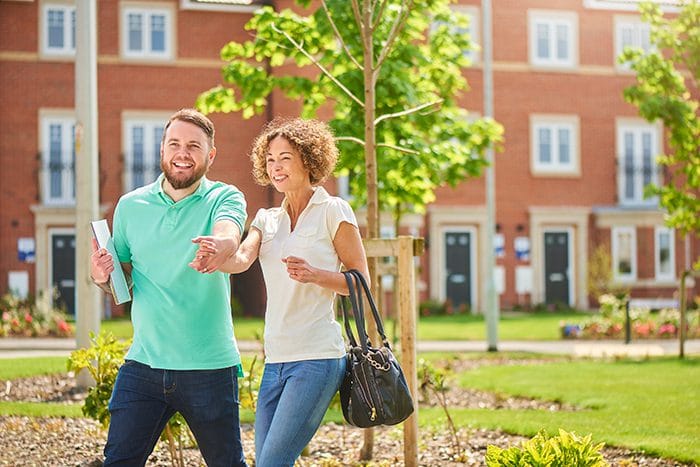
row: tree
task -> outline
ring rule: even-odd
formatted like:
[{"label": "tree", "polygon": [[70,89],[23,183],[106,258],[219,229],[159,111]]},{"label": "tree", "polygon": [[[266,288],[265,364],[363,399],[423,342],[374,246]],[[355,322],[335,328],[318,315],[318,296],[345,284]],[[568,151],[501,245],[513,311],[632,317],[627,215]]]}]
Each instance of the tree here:
[{"label": "tree", "polygon": [[[658,157],[659,163],[668,168],[669,177],[663,185],[650,185],[645,193],[649,196],[658,196],[660,204],[668,211],[668,224],[678,229],[684,234],[700,234],[700,140],[700,120],[698,112],[698,81],[700,77],[700,3],[696,0],[689,0],[681,5],[679,13],[670,18],[665,18],[658,4],[647,2],[641,5],[640,10],[644,21],[650,24],[652,42],[656,49],[646,54],[638,49],[626,49],[620,57],[620,62],[629,62],[636,75],[636,84],[624,90],[624,96],[627,101],[638,107],[641,115],[649,121],[662,120],[667,135],[669,152]],[[700,257],[693,268],[700,269]]]},{"label": "tree", "polygon": [[[397,219],[406,211],[421,212],[435,199],[435,188],[447,184],[454,186],[468,177],[479,175],[485,164],[483,150],[501,139],[502,127],[490,119],[469,119],[466,111],[457,105],[457,96],[468,87],[461,71],[470,63],[464,52],[471,48],[469,36],[453,32],[468,27],[468,18],[449,9],[449,0],[414,1],[409,0],[321,0],[321,6],[306,17],[288,10],[277,12],[268,6],[258,10],[246,27],[254,32],[254,38],[244,43],[231,42],[222,49],[222,58],[228,62],[223,71],[225,81],[235,88],[220,86],[200,94],[197,106],[205,112],[241,111],[246,119],[264,111],[269,93],[279,88],[287,97],[303,100],[302,115],[313,118],[321,105],[331,103],[334,117],[328,122],[336,133],[341,151],[337,174],[349,176],[354,207],[368,206],[368,236],[379,237],[379,209],[391,210]],[[287,64],[290,58],[303,71],[293,75],[281,75],[274,72],[277,67]],[[304,67],[316,66],[318,72],[309,78]],[[297,0],[298,4],[308,7],[311,0]]]},{"label": "tree", "polygon": [[[397,227],[401,214],[409,210],[423,212],[426,205],[435,199],[434,190],[441,185],[456,185],[467,177],[478,175],[486,162],[483,156],[485,149],[501,139],[502,127],[490,119],[469,120],[466,111],[457,105],[458,93],[468,87],[461,70],[470,63],[464,54],[470,47],[468,35],[454,32],[469,25],[466,17],[450,10],[448,0],[320,0],[321,6],[308,16],[301,16],[289,10],[278,12],[267,6],[259,10],[245,27],[255,32],[254,38],[244,43],[231,42],[222,49],[222,58],[229,62],[224,68],[224,79],[238,90],[221,86],[201,94],[197,106],[204,111],[242,111],[245,118],[264,111],[268,95],[275,89],[280,89],[289,97],[303,99],[302,116],[314,117],[318,108],[329,102],[335,117],[328,122],[336,133],[340,148],[339,175],[349,175],[354,207],[367,206],[367,236],[379,238],[379,211],[384,208],[394,212]],[[289,58],[301,69],[311,65],[320,71],[311,77],[304,76],[305,70],[293,75],[275,74],[274,69],[287,63]],[[366,432],[360,458],[371,459],[373,442],[371,432]],[[373,294],[378,297],[377,258],[370,258]],[[297,4],[308,8],[311,0],[296,0]]]},{"label": "tree", "polygon": [[[642,18],[651,25],[651,40],[657,49],[646,55],[639,50],[626,50],[621,57],[621,61],[630,63],[637,76],[637,83],[624,91],[625,99],[638,107],[641,115],[649,121],[661,120],[666,130],[670,152],[659,157],[659,163],[669,168],[669,178],[663,186],[652,185],[647,188],[646,195],[659,196],[660,203],[668,212],[667,223],[685,234],[700,235],[700,148],[700,119],[698,113],[698,80],[700,76],[700,3],[696,0],[688,0],[682,4],[677,16],[665,19],[658,5],[648,2],[640,6]],[[700,256],[693,265],[693,271],[683,271],[680,278],[679,294],[680,302],[680,357],[684,358],[684,346],[686,327],[686,277],[700,273]]]}]

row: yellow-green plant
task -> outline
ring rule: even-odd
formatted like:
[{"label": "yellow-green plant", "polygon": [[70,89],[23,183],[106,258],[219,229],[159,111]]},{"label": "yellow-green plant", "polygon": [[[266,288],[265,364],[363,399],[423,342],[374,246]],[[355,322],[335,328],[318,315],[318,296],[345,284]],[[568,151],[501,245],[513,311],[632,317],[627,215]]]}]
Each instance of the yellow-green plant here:
[{"label": "yellow-green plant", "polygon": [[485,459],[487,467],[518,467],[522,466],[539,467],[606,467],[610,465],[603,457],[601,450],[604,443],[593,444],[590,434],[581,438],[574,433],[559,429],[559,435],[551,437],[543,430],[531,439],[522,442],[520,446],[513,446],[503,449],[493,445],[488,445]]},{"label": "yellow-green plant", "polygon": [[109,425],[110,416],[108,405],[119,368],[123,364],[126,351],[130,345],[130,341],[123,341],[118,339],[110,332],[104,330],[97,336],[90,334],[91,344],[90,348],[81,348],[72,352],[68,361],[68,370],[76,372],[87,370],[96,384],[89,388],[82,410],[83,414],[98,421],[105,427]]},{"label": "yellow-green plant", "polygon": [[[89,388],[82,410],[83,414],[100,422],[105,429],[109,424],[110,416],[108,405],[120,366],[124,363],[124,359],[131,340],[119,340],[111,332],[102,330],[98,336],[90,334],[91,346],[73,351],[68,359],[68,371],[78,372],[82,370],[87,370],[96,384]],[[174,465],[184,467],[182,448],[184,444],[196,445],[194,438],[181,414],[176,413],[169,421],[161,435],[161,439],[166,440]]]}]

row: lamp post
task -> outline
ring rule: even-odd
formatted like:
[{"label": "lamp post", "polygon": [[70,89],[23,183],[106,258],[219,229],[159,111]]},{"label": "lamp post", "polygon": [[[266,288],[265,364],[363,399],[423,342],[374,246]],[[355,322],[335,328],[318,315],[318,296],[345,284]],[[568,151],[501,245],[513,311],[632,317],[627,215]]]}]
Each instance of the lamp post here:
[{"label": "lamp post", "polygon": [[[90,277],[89,264],[91,238],[90,221],[97,219],[99,214],[98,163],[98,140],[97,135],[98,123],[97,100],[97,37],[96,14],[97,2],[93,0],[76,0],[76,27],[75,94],[76,124],[75,128],[76,226],[76,333],[77,347],[86,349],[90,344],[90,333],[99,333],[102,310],[101,292],[92,284]],[[85,387],[92,383],[89,374],[83,370],[78,376],[78,385]]]},{"label": "lamp post", "polygon": [[[498,341],[498,327],[499,313],[495,282],[495,207],[495,161],[493,147],[488,147],[486,153],[488,164],[486,170],[486,211],[487,215],[486,228],[486,280],[484,281],[485,295],[488,351],[497,351]],[[483,62],[483,71],[484,115],[488,118],[494,118],[493,90],[492,49],[492,12],[490,0],[482,0],[483,30],[482,40]]]}]

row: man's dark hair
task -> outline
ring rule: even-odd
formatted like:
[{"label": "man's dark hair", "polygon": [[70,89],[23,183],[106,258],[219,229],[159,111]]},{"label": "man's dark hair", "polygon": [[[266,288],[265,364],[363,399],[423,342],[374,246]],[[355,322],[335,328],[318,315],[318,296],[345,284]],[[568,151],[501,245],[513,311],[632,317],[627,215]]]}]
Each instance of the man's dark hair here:
[{"label": "man's dark hair", "polygon": [[215,130],[212,121],[206,116],[197,110],[190,108],[185,108],[178,111],[170,117],[168,121],[165,125],[162,138],[162,142],[165,142],[166,133],[171,124],[175,121],[178,120],[194,124],[203,130],[207,137],[211,148],[214,148],[214,142]]}]

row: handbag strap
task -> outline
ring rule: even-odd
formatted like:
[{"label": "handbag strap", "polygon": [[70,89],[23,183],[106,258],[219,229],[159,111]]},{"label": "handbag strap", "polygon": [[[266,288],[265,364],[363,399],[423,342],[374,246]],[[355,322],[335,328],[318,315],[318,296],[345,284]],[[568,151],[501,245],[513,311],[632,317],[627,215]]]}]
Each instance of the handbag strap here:
[{"label": "handbag strap", "polygon": [[[356,323],[361,322],[364,324],[364,318],[361,311],[358,307],[357,290],[354,284],[354,276],[348,272],[343,272],[349,291],[349,295],[348,297],[351,303],[352,312]],[[355,340],[354,333],[350,325],[350,321],[346,307],[346,301],[344,297],[341,297],[341,306],[343,313],[345,331],[348,338],[349,342],[352,347],[357,347],[357,341]]]},{"label": "handbag strap", "polygon": [[[388,342],[385,333],[382,319],[367,283],[363,275],[357,270],[353,269],[351,271],[356,277],[360,284],[370,306],[370,310],[374,319],[377,329],[377,331],[381,338],[384,345],[388,347]],[[358,296],[362,294],[358,290]]]},{"label": "handbag strap", "polygon": [[[343,271],[349,291],[349,298],[352,308],[360,344],[364,353],[368,353],[368,348],[370,341],[366,331],[364,317],[364,307],[363,292],[367,299],[379,334],[382,340],[383,346],[390,347],[385,334],[382,321],[364,276],[357,270]],[[357,346],[352,329],[349,323],[348,314],[345,304],[345,300],[341,300],[341,306],[343,311],[345,328],[349,341],[352,346]]]}]

